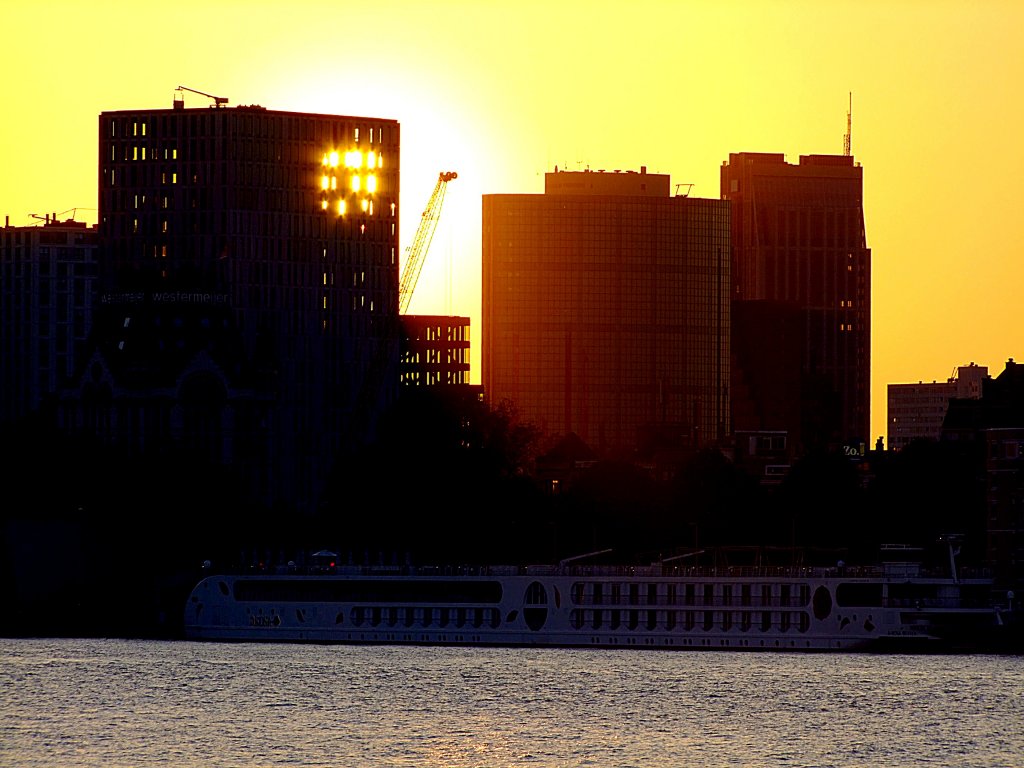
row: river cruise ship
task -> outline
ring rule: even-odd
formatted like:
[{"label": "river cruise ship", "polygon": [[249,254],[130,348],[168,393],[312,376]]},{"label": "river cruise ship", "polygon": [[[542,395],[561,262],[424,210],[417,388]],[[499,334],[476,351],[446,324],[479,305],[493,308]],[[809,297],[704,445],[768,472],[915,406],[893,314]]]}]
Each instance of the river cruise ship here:
[{"label": "river cruise ship", "polygon": [[576,558],[551,565],[448,567],[340,565],[334,552],[321,551],[310,567],[285,566],[242,573],[209,573],[194,587],[185,607],[185,632],[188,639],[212,641],[454,645],[711,650],[945,652],[983,651],[997,642],[1012,617],[1013,593],[994,603],[992,577],[957,570],[953,557],[944,573],[933,573],[916,562],[894,561],[863,567],[818,567],[753,565],[717,567],[662,561],[643,566],[586,565]]}]

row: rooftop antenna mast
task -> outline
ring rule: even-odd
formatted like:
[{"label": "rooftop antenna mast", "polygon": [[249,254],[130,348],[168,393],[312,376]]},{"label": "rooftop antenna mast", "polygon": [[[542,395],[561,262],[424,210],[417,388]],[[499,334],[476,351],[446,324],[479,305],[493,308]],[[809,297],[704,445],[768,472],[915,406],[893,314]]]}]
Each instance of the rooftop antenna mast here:
[{"label": "rooftop antenna mast", "polygon": [[851,156],[852,121],[852,92],[849,93],[849,105],[847,117],[847,130],[844,136],[844,156]]}]

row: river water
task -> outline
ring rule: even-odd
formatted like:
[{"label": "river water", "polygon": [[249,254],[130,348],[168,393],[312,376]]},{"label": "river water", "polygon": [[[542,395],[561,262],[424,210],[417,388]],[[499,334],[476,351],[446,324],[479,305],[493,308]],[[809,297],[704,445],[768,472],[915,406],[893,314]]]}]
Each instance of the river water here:
[{"label": "river water", "polygon": [[232,644],[116,640],[0,639],[0,766],[222,766],[523,767],[834,766],[984,766],[1003,768],[1024,765],[1024,656],[913,656],[618,650],[502,649]]}]

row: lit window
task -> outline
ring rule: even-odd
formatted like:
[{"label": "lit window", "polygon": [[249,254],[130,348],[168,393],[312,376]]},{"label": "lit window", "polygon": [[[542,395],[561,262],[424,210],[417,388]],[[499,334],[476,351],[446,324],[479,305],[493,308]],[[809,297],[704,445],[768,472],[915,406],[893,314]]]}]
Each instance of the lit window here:
[{"label": "lit window", "polygon": [[358,192],[361,187],[361,177],[357,175],[352,175],[350,185],[353,192]]},{"label": "lit window", "polygon": [[376,176],[372,175],[368,175],[366,182],[366,186],[368,193],[372,194],[377,191],[377,181]]}]

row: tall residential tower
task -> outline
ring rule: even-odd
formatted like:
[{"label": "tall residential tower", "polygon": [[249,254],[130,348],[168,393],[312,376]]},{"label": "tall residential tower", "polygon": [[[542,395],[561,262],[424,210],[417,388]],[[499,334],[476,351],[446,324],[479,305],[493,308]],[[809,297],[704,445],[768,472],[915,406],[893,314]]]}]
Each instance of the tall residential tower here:
[{"label": "tall residential tower", "polygon": [[397,393],[398,319],[399,123],[386,119],[273,111],[257,106],[227,107],[219,97],[210,107],[188,109],[177,99],[170,108],[105,112],[99,116],[99,173],[100,297],[96,325],[96,357],[80,381],[81,405],[67,420],[139,451],[172,444],[206,460],[241,470],[259,502],[310,511],[319,503],[328,473],[345,451],[354,450],[371,430],[373,417]]}]

